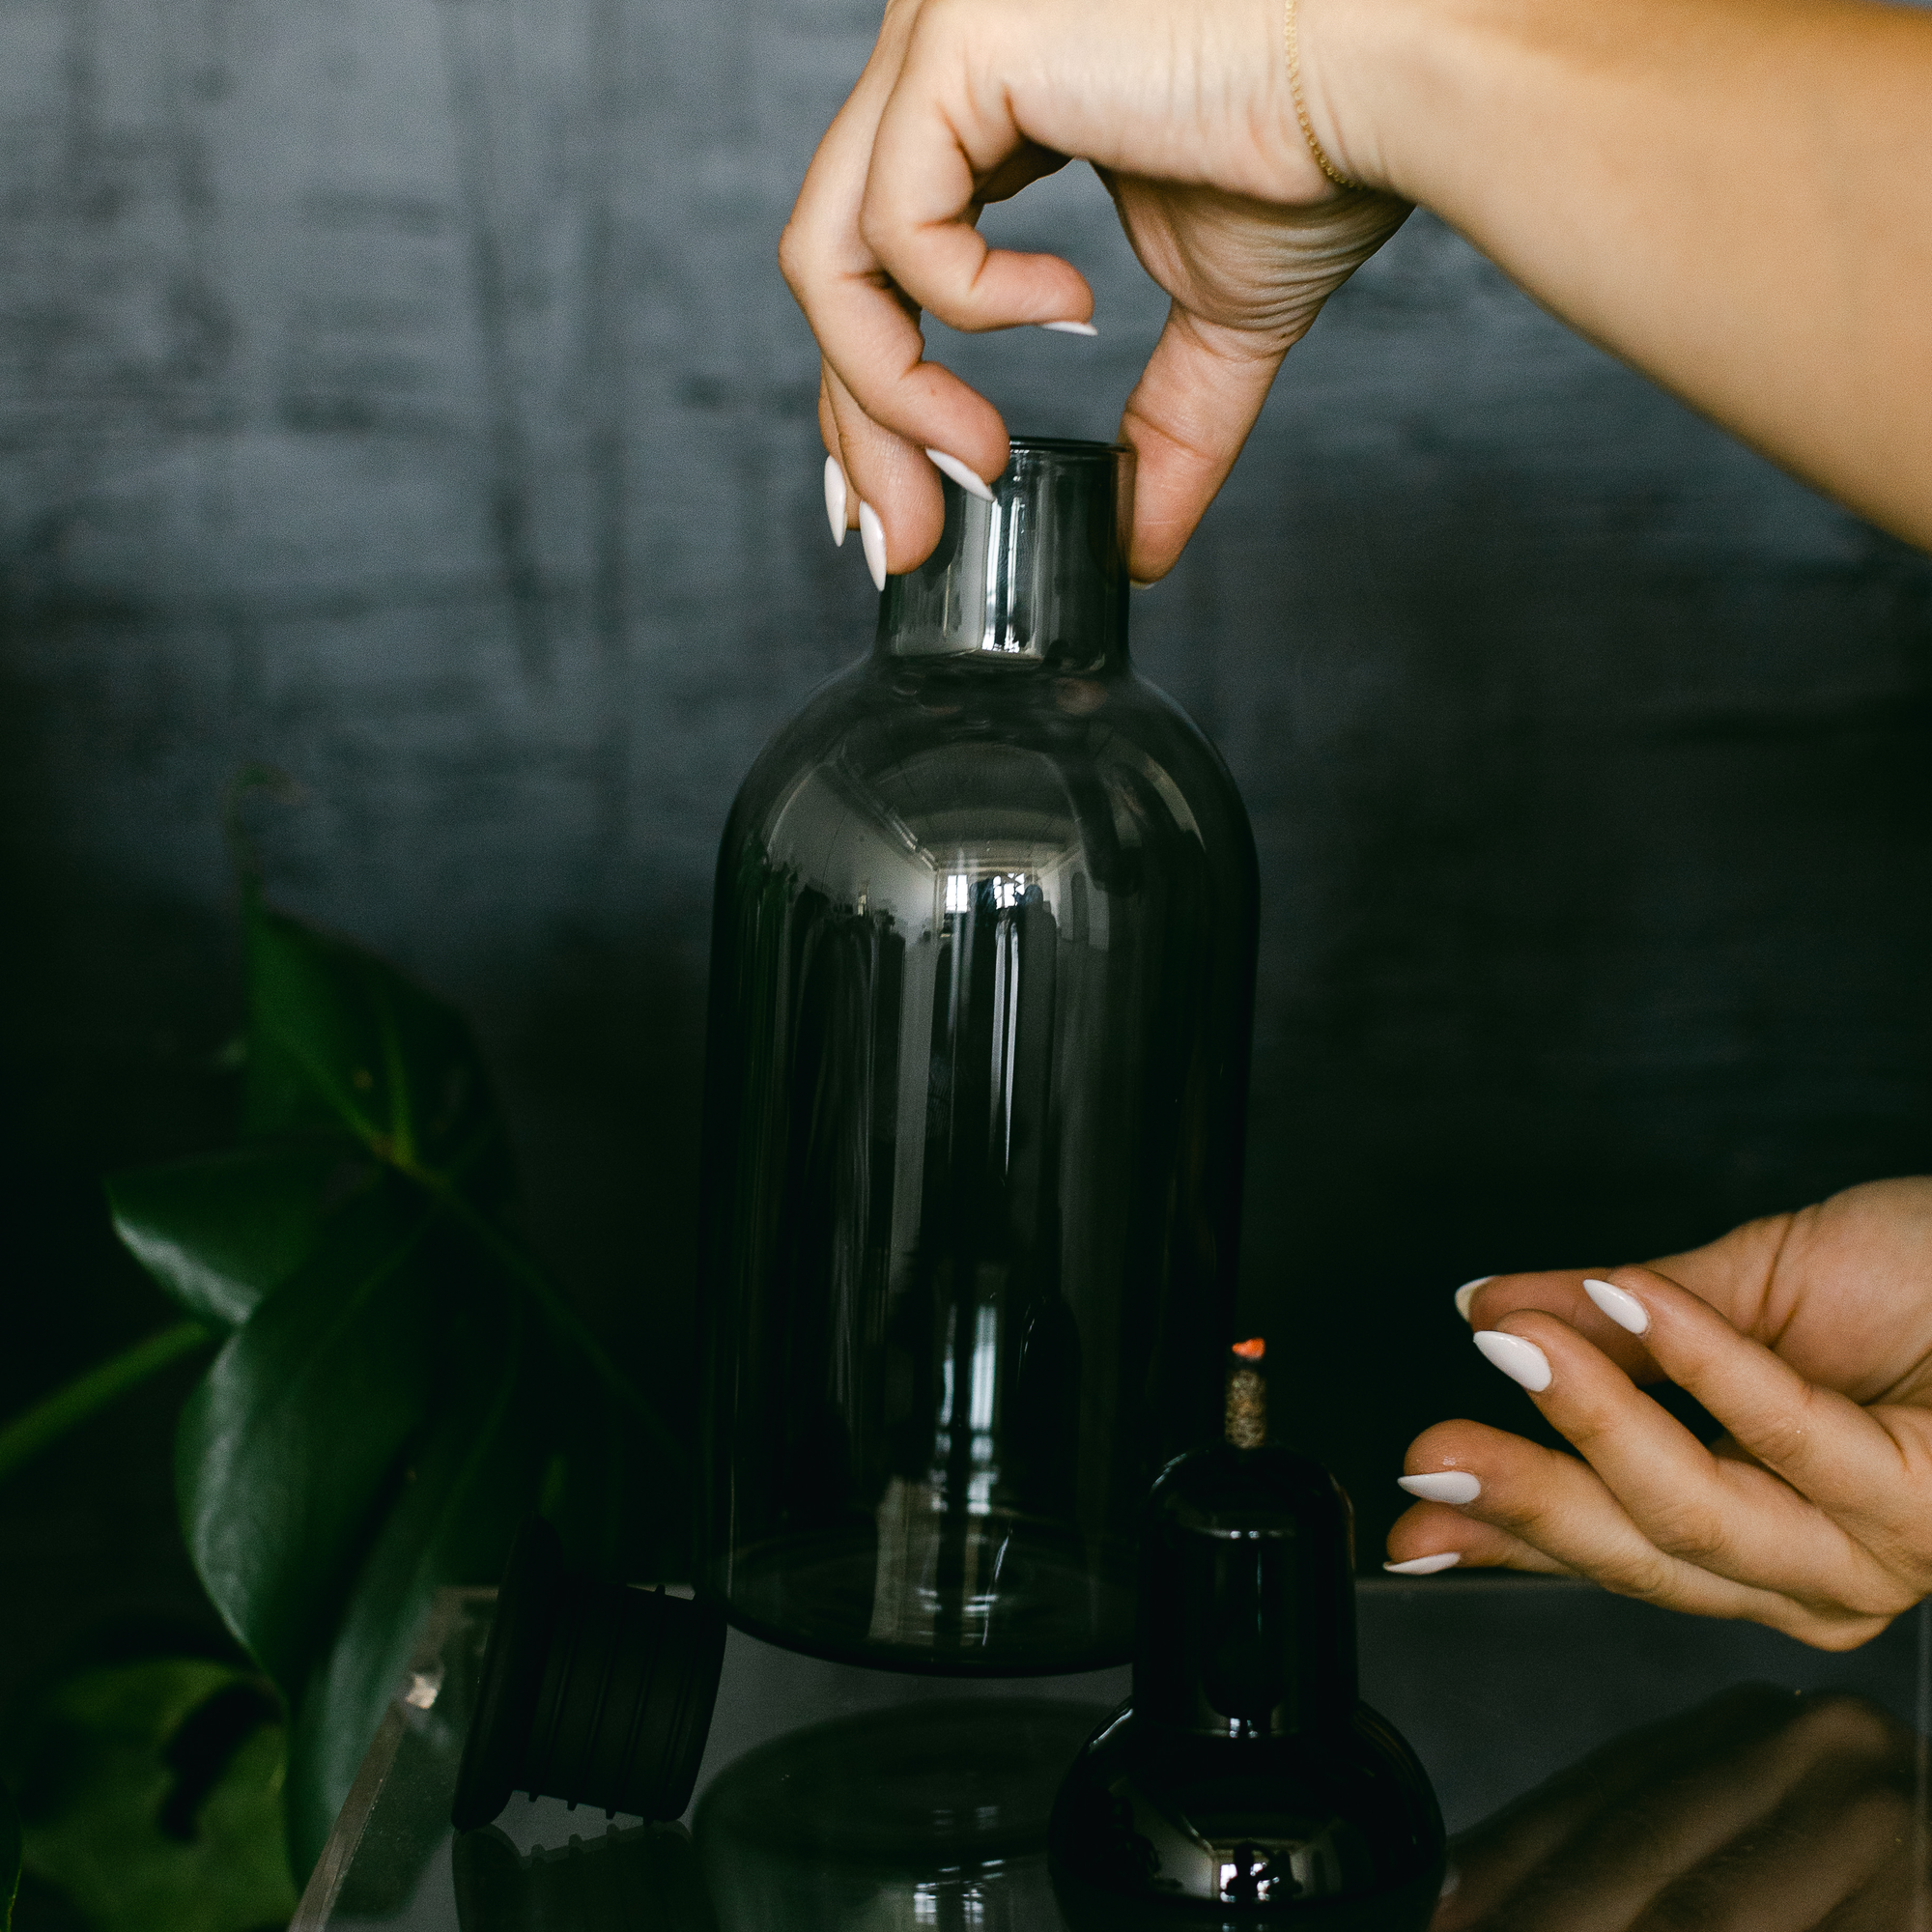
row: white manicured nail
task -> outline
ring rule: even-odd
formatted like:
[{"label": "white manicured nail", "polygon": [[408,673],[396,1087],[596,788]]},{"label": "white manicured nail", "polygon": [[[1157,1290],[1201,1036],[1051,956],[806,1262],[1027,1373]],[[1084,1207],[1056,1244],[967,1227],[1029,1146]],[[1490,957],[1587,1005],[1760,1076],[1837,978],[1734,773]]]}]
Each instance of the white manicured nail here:
[{"label": "white manicured nail", "polygon": [[1452,1897],[1460,1888],[1462,1877],[1459,1867],[1451,1863],[1446,1866],[1438,1892],[1438,1901]]},{"label": "white manicured nail", "polygon": [[1099,331],[1092,323],[1075,321],[1053,321],[1038,326],[1046,330],[1094,338]]},{"label": "white manicured nail", "polygon": [[842,468],[835,457],[827,456],[824,471],[824,491],[826,511],[836,546],[842,548],[847,532],[848,488]]},{"label": "white manicured nail", "polygon": [[1398,1487],[1420,1498],[1454,1505],[1463,1505],[1473,1501],[1481,1494],[1482,1483],[1473,1475],[1460,1470],[1397,1479]]},{"label": "white manicured nail", "polygon": [[1152,587],[1152,582],[1149,581],[1134,580],[1129,579],[1129,586],[1131,591],[1144,591]]},{"label": "white manicured nail", "polygon": [[1492,1275],[1486,1275],[1466,1282],[1455,1291],[1454,1299],[1457,1312],[1467,1324],[1471,1320],[1471,1305],[1475,1293],[1495,1277]]},{"label": "white manicured nail", "polygon": [[1426,1556],[1403,1562],[1384,1562],[1383,1569],[1390,1574],[1406,1576],[1424,1576],[1436,1574],[1460,1563],[1460,1552],[1451,1551]]},{"label": "white manicured nail", "polygon": [[924,452],[938,469],[970,495],[983,501],[992,501],[992,492],[986,483],[961,460],[939,450],[928,448]]},{"label": "white manicured nail", "polygon": [[1473,1338],[1477,1347],[1491,1363],[1533,1394],[1545,1391],[1551,1382],[1551,1371],[1547,1357],[1541,1349],[1527,1340],[1503,1331],[1476,1331]]},{"label": "white manicured nail", "polygon": [[882,523],[871,506],[861,501],[859,512],[859,525],[865,560],[877,590],[883,593],[886,580],[886,548]]},{"label": "white manicured nail", "polygon": [[1630,1333],[1639,1336],[1646,1334],[1651,1324],[1647,1311],[1634,1295],[1609,1283],[1593,1279],[1582,1282],[1585,1293],[1602,1313]]}]

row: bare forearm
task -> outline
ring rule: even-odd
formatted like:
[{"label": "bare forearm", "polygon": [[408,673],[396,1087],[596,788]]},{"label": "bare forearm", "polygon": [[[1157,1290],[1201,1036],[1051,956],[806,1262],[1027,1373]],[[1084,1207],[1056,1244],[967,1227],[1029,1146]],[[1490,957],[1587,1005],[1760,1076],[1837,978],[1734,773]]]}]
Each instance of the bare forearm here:
[{"label": "bare forearm", "polygon": [[1932,14],[1845,0],[1302,0],[1323,52],[1321,116],[1354,170],[1439,213],[1551,310],[1793,470],[1903,535],[1932,546]]}]

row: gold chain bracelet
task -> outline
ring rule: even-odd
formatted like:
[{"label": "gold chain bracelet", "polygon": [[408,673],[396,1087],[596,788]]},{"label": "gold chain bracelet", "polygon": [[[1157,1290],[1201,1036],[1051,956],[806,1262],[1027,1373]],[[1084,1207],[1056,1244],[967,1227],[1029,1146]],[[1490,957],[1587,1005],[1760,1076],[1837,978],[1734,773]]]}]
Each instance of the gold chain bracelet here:
[{"label": "gold chain bracelet", "polygon": [[1292,96],[1296,117],[1310,153],[1323,175],[1333,184],[1344,190],[1356,190],[1364,186],[1339,171],[1326,155],[1317,137],[1304,102],[1301,81],[1296,14],[1297,0],[1286,0],[1284,36]]}]

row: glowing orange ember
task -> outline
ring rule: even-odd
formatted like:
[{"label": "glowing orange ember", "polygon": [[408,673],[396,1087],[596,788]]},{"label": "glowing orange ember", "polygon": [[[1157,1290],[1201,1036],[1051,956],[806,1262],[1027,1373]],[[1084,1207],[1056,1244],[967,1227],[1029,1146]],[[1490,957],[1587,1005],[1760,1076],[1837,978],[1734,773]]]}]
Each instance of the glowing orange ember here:
[{"label": "glowing orange ember", "polygon": [[1233,1353],[1250,1362],[1259,1361],[1264,1358],[1265,1346],[1264,1338],[1255,1337],[1233,1345]]}]

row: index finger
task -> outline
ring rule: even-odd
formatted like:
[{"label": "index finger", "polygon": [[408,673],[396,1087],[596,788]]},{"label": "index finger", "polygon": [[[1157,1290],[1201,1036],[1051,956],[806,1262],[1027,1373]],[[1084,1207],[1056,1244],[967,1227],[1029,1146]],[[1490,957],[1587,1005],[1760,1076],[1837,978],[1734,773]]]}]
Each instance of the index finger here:
[{"label": "index finger", "polygon": [[875,516],[877,554],[867,553],[875,571],[911,569],[932,549],[942,526],[938,478],[923,468],[922,452],[937,451],[985,480],[998,475],[1008,462],[1004,425],[991,406],[939,365],[926,362],[917,313],[882,270],[859,231],[859,213],[879,117],[902,68],[905,46],[920,10],[915,0],[895,0],[864,74],[825,134],[814,155],[778,251],[785,278],[820,344],[826,373],[822,420],[827,445],[858,497]]},{"label": "index finger", "polygon": [[953,328],[976,331],[1026,324],[1083,323],[1091,318],[1094,298],[1083,276],[1058,256],[992,248],[976,229],[983,185],[1006,165],[1037,145],[1013,115],[1010,91],[975,68],[998,60],[998,25],[979,11],[937,4],[924,9],[914,28],[894,88],[880,117],[866,185],[860,226],[868,247],[900,289]]}]

